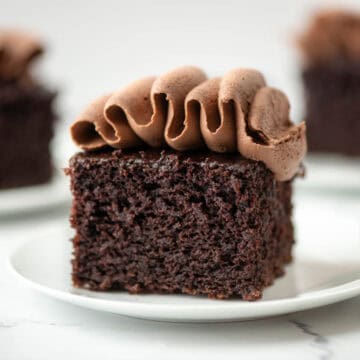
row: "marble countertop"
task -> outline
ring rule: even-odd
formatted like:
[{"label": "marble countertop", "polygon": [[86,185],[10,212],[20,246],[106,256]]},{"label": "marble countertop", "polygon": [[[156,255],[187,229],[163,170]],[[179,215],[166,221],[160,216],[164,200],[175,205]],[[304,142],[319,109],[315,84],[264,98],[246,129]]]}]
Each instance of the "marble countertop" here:
[{"label": "marble countertop", "polygon": [[79,357],[89,359],[143,359],[150,354],[151,358],[166,359],[178,359],[191,358],[204,359],[230,356],[240,358],[247,356],[256,359],[264,358],[269,359],[321,359],[358,359],[360,352],[360,297],[333,305],[309,311],[257,321],[215,324],[196,324],[164,323],[134,319],[87,310],[50,299],[25,287],[13,278],[7,266],[8,254],[29,236],[63,227],[67,219],[68,209],[64,208],[12,219],[0,219],[0,359],[8,360],[35,359],[59,359]]}]

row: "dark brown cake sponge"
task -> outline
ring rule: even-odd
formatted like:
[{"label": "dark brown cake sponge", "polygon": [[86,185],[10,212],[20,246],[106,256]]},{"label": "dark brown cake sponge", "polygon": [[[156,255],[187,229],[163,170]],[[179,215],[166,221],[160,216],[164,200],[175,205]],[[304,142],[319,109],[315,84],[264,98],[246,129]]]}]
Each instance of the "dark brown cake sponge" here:
[{"label": "dark brown cake sponge", "polygon": [[336,153],[345,155],[356,156],[360,155],[360,82],[360,63],[339,63],[310,67],[304,70],[302,74],[305,88],[307,113],[308,143],[310,152],[325,153]]},{"label": "dark brown cake sponge", "polygon": [[255,300],[261,297],[263,289],[284,272],[284,265],[291,260],[291,249],[294,241],[291,219],[291,182],[277,182],[272,174],[262,163],[243,158],[239,155],[227,155],[178,153],[170,151],[147,150],[142,152],[103,151],[99,153],[80,153],[73,156],[67,171],[71,178],[73,201],[71,223],[76,232],[73,242],[73,281],[75,286],[97,290],[124,289],[132,293],[150,292],[155,293],[180,293],[196,295],[206,295],[213,298],[227,298],[231,296],[239,296],[246,300]]},{"label": "dark brown cake sponge", "polygon": [[53,102],[55,94],[49,91],[43,87],[35,84],[27,85],[21,84],[15,81],[0,81],[0,189],[4,189],[41,184],[49,181],[53,173],[50,149],[50,142],[53,136],[54,126],[56,119],[53,109]]}]

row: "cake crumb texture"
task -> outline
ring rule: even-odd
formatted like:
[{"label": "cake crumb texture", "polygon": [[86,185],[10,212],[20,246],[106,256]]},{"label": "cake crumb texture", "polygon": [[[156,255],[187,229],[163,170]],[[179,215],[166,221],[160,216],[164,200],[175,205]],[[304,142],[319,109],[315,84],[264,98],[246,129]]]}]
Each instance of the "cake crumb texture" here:
[{"label": "cake crumb texture", "polygon": [[284,273],[284,265],[291,261],[291,250],[294,240],[291,219],[291,182],[277,182],[273,174],[261,163],[237,155],[193,154],[170,151],[147,150],[143,152],[130,152],[112,151],[98,153],[78,153],[72,157],[67,172],[70,176],[73,199],[71,223],[76,232],[73,240],[73,281],[75,286],[98,290],[126,290],[131,293],[178,293],[207,296],[220,299],[236,296],[248,301],[261,298],[263,289]]},{"label": "cake crumb texture", "polygon": [[308,144],[310,152],[337,153],[347,155],[356,156],[360,155],[360,82],[360,63],[340,63],[311,67],[304,70],[303,77],[305,88],[307,115],[306,114],[307,128]]},{"label": "cake crumb texture", "polygon": [[56,118],[52,109],[54,94],[37,85],[25,86],[14,81],[0,81],[0,155],[1,159],[0,164],[0,189],[5,189],[44,183],[50,180],[52,173],[52,165],[49,145],[50,141],[53,136],[54,124]]}]

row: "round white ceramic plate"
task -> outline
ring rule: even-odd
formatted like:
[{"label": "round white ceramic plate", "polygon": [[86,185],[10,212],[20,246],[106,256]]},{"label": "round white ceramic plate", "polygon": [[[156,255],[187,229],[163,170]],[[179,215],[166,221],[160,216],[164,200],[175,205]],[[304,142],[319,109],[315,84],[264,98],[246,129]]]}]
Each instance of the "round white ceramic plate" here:
[{"label": "round white ceramic plate", "polygon": [[41,210],[41,209],[53,207],[70,202],[70,198],[69,185],[65,176],[59,172],[56,172],[49,183],[39,185],[6,190],[0,190],[0,216],[5,216]]},{"label": "round white ceramic plate", "polygon": [[301,188],[307,189],[327,191],[355,191],[360,192],[360,157],[347,157],[338,155],[324,154],[316,155],[310,154],[305,158],[306,176],[302,181],[297,181],[297,186]]},{"label": "round white ceramic plate", "polygon": [[347,299],[360,294],[360,227],[359,223],[360,209],[360,201],[351,197],[336,196],[332,197],[318,196],[310,196],[303,192],[297,192],[295,199],[298,206],[295,215],[295,223],[297,231],[297,244],[295,248],[295,258],[293,264],[287,267],[285,276],[276,280],[273,286],[266,289],[262,300],[255,302],[246,302],[238,299],[226,300],[211,300],[204,297],[197,297],[177,295],[130,295],[125,292],[94,292],[72,288],[70,277],[70,267],[71,247],[69,230],[32,239],[26,242],[12,254],[9,261],[12,271],[22,282],[47,295],[63,301],[89,308],[133,317],[165,321],[200,322],[228,321],[253,319],[289,313],[317,307]]}]

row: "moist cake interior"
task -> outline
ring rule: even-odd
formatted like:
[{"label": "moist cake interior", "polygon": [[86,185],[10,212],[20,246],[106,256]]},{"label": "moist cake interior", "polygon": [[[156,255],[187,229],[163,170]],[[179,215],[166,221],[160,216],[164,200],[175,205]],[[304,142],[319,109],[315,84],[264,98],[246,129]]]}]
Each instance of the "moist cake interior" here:
[{"label": "moist cake interior", "polygon": [[197,295],[206,295],[212,298],[227,298],[235,295],[246,300],[255,300],[261,297],[263,289],[284,272],[284,267],[291,259],[291,249],[294,242],[291,218],[291,181],[281,182],[276,181],[273,173],[266,168],[263,163],[244,158],[238,154],[193,153],[146,149],[146,151],[102,151],[95,153],[79,153],[73,156],[66,172],[70,175],[73,200],[71,223],[76,232],[73,241],[73,281],[76,286],[97,290],[124,289],[132,293],[150,292],[155,293],[179,293]]}]

